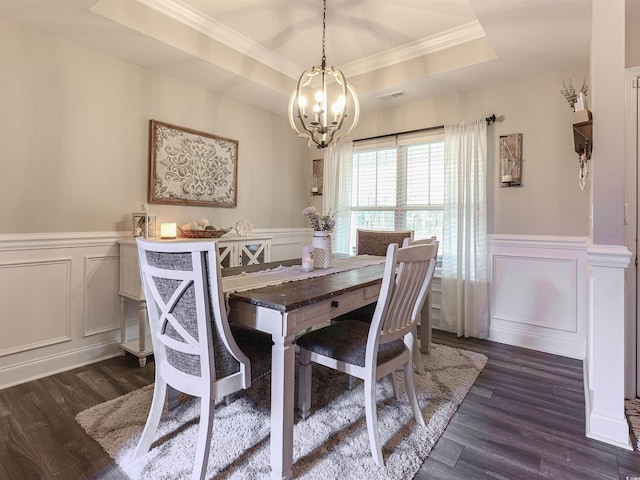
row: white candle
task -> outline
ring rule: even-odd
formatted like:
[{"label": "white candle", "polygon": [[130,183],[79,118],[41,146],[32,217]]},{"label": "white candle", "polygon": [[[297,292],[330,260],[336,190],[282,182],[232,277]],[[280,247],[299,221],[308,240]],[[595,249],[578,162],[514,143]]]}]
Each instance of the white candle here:
[{"label": "white candle", "polygon": [[175,223],[162,223],[160,227],[161,233],[161,238],[164,239],[175,239],[177,235],[177,224]]},{"label": "white candle", "polygon": [[307,246],[302,246],[302,270],[306,272],[311,272],[314,268],[314,264],[311,247]]},{"label": "white candle", "polygon": [[502,183],[511,183],[513,180],[512,175],[503,175],[502,178]]}]

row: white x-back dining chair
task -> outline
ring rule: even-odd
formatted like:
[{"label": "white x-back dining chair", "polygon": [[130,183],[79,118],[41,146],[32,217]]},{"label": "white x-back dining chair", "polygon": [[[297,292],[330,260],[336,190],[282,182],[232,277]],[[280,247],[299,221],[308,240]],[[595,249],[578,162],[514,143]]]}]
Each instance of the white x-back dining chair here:
[{"label": "white x-back dining chair", "polygon": [[194,462],[191,479],[204,479],[210,450],[215,402],[232,393],[250,387],[252,381],[271,372],[271,336],[244,327],[229,324],[221,285],[220,267],[216,245],[213,241],[168,242],[145,240],[138,237],[137,242],[143,291],[148,305],[148,313],[155,360],[155,382],[152,403],[144,430],[134,453],[134,458],[140,457],[149,451],[162,415],[163,408],[169,389],[201,398],[200,422]]},{"label": "white x-back dining chair", "polygon": [[384,465],[378,430],[375,390],[377,380],[389,375],[403,367],[406,390],[414,416],[419,425],[425,426],[415,393],[412,362],[415,326],[435,269],[437,247],[432,245],[416,245],[400,249],[397,244],[390,244],[387,249],[385,267],[380,294],[371,323],[354,320],[345,320],[302,335],[297,341],[300,350],[299,391],[298,405],[303,419],[309,416],[311,404],[312,361],[364,380],[365,411],[371,450],[375,462],[380,466]]}]

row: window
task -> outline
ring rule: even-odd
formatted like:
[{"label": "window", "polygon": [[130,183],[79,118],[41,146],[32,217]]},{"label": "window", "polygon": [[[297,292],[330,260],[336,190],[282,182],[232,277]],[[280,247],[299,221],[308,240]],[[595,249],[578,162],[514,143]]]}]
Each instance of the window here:
[{"label": "window", "polygon": [[435,235],[441,240],[442,234],[444,191],[444,134],[439,131],[435,133],[415,135],[397,138],[393,137],[385,142],[354,143],[351,183],[350,222],[350,250],[355,252],[355,233],[357,229],[392,230],[414,229],[416,239],[427,238]]}]

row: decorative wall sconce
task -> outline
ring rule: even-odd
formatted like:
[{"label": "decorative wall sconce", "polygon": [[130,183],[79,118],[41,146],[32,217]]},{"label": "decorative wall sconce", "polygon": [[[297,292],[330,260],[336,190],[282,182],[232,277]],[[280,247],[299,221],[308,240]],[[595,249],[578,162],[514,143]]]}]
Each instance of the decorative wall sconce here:
[{"label": "decorative wall sconce", "polygon": [[134,237],[142,236],[145,238],[156,238],[156,215],[148,213],[147,206],[143,204],[138,212],[132,212],[132,233]]},{"label": "decorative wall sconce", "polygon": [[323,159],[313,159],[313,165],[311,181],[311,193],[314,195],[322,195],[323,191]]},{"label": "decorative wall sconce", "polygon": [[177,223],[161,223],[160,228],[160,232],[161,239],[175,239],[177,236]]},{"label": "decorative wall sconce", "polygon": [[522,164],[522,133],[500,136],[500,186],[504,187],[521,186]]}]

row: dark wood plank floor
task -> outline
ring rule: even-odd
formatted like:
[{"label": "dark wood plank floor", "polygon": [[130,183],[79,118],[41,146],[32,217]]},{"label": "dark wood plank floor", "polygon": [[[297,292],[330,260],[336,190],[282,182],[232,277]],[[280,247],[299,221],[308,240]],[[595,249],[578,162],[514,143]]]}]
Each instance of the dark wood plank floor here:
[{"label": "dark wood plank floor", "polygon": [[433,341],[482,353],[488,356],[489,360],[474,385],[417,475],[415,480],[458,479],[558,479],[567,480],[640,478],[640,453],[627,451],[585,437],[585,411],[582,361],[477,339],[458,338],[451,334],[433,331]]},{"label": "dark wood plank floor", "polygon": [[[581,362],[556,356],[475,339],[460,339],[452,335],[435,331],[433,341],[484,353],[489,357],[489,362],[417,475],[415,480],[438,479],[506,479],[513,480],[536,479],[623,479],[640,476],[640,453],[629,452],[584,437],[585,417]],[[121,480],[126,478],[103,450],[87,436],[74,419],[78,412],[153,382],[154,361],[139,369],[136,357],[127,356],[115,358],[0,391],[0,479],[19,480],[67,479],[72,480],[92,479]]]}]

